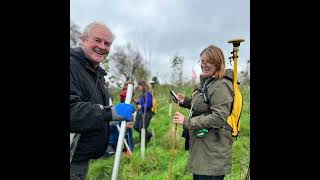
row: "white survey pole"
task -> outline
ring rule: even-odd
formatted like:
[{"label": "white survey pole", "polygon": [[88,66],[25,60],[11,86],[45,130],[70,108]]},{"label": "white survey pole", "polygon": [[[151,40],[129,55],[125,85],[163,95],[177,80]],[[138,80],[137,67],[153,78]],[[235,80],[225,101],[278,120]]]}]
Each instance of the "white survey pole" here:
[{"label": "white survey pole", "polygon": [[145,132],[146,134],[145,128],[141,128],[141,140],[140,144],[141,152],[141,158],[144,159],[145,157],[145,136],[146,138]]},{"label": "white survey pole", "polygon": [[[120,131],[118,139],[116,152],[114,164],[112,174],[112,180],[117,180],[118,176],[119,169],[121,157],[121,153],[122,153],[124,139],[125,135],[126,127],[126,121],[122,121],[121,124]],[[126,104],[130,104],[132,96],[133,90],[133,85],[134,84],[130,83],[128,85],[125,102]]]},{"label": "white survey pole", "polygon": [[74,133],[70,133],[70,149],[72,145],[72,142],[76,134]]},{"label": "white survey pole", "polygon": [[71,163],[76,149],[78,144],[78,142],[80,138],[80,135],[82,134],[76,133],[78,134],[74,133],[70,133],[70,163]]}]

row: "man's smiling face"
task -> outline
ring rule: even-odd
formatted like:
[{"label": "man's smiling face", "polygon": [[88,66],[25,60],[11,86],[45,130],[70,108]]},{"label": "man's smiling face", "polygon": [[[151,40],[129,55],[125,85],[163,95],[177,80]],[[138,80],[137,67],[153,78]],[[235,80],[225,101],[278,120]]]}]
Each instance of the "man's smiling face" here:
[{"label": "man's smiling face", "polygon": [[90,30],[89,35],[88,37],[82,37],[82,47],[87,57],[88,58],[95,64],[99,64],[99,63],[104,61],[109,53],[111,47],[112,41],[112,34],[109,30],[102,26],[96,25]]}]

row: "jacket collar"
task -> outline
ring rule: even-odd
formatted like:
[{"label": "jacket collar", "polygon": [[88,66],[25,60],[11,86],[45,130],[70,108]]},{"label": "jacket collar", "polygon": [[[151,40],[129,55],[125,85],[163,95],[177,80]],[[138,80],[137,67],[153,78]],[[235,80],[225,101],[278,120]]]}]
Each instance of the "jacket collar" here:
[{"label": "jacket collar", "polygon": [[211,76],[200,76],[200,81],[199,88],[203,88],[202,87],[206,81],[210,79],[215,79]]},{"label": "jacket collar", "polygon": [[80,47],[76,47],[78,48],[74,48],[72,52],[71,50],[71,54],[77,57],[76,59],[88,70],[89,70],[94,73],[98,75],[99,76],[104,76],[108,74],[99,66],[95,67],[92,61],[86,57],[84,52],[82,48]]}]

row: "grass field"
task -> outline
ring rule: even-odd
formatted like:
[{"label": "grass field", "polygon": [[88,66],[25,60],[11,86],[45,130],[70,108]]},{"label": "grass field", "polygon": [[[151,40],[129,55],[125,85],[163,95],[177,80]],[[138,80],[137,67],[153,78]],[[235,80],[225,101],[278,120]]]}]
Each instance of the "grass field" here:
[{"label": "grass field", "polygon": [[[170,163],[172,154],[172,148],[173,136],[172,132],[173,126],[171,122],[176,105],[172,102],[172,112],[170,116],[169,111],[169,96],[170,98],[169,90],[173,87],[167,86],[158,86],[155,95],[157,99],[158,108],[158,112],[153,118],[148,129],[149,131],[153,131],[154,135],[148,144],[145,154],[145,159],[142,161],[140,154],[140,149],[137,144],[139,140],[139,134],[135,131],[133,131],[133,135],[135,146],[133,154],[130,158],[122,154],[118,180],[163,180],[168,179]],[[233,143],[232,166],[232,174],[226,175],[225,180],[244,180],[247,172],[250,156],[250,88],[247,86],[242,88],[242,92],[244,100],[243,109],[241,116],[241,128],[239,136]],[[181,137],[182,131],[182,127],[178,126],[177,130],[174,157],[172,169],[172,179],[181,180],[192,180],[192,174],[187,169],[188,151],[184,151],[184,138]],[[90,160],[90,164],[87,179],[90,180],[98,180],[111,179],[114,160],[114,156],[107,159]],[[175,88],[176,92],[180,92],[190,96],[193,89],[192,87],[182,87],[180,88]],[[114,91],[114,102],[119,102],[119,91]],[[187,116],[189,112],[188,109],[180,108],[180,112]]]}]

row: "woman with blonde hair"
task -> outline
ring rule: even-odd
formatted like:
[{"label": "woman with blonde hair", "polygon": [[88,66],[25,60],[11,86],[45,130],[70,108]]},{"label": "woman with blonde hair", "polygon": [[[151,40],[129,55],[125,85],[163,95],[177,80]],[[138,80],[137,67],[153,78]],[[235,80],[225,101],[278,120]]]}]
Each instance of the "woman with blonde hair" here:
[{"label": "woman with blonde hair", "polygon": [[232,144],[231,127],[227,124],[227,119],[231,112],[234,93],[233,90],[233,83],[226,78],[230,78],[233,79],[233,72],[231,69],[225,70],[225,59],[222,50],[218,47],[214,45],[210,45],[200,53],[200,59],[198,62],[201,68],[202,72],[200,76],[200,83],[198,88],[194,90],[190,98],[180,93],[177,94],[180,106],[190,109],[189,117],[185,117],[182,113],[176,112],[172,122],[182,124],[184,129],[184,134],[190,137],[190,142],[186,141],[190,152],[189,154],[188,167],[189,171],[193,173],[193,180],[222,180],[226,174],[231,173],[232,155]]}]

